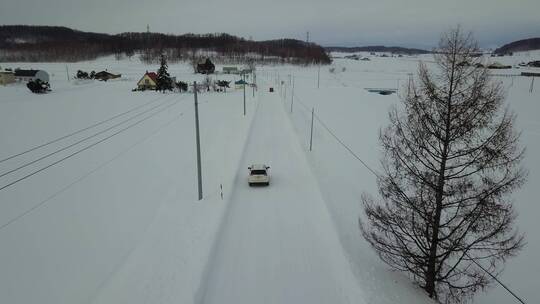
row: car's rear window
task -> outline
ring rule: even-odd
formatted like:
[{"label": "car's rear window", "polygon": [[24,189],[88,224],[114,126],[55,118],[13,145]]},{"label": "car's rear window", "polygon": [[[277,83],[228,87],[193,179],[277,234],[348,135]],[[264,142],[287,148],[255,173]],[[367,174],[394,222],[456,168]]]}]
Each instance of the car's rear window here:
[{"label": "car's rear window", "polygon": [[265,175],[267,174],[266,171],[267,170],[252,170],[251,173],[251,175]]}]

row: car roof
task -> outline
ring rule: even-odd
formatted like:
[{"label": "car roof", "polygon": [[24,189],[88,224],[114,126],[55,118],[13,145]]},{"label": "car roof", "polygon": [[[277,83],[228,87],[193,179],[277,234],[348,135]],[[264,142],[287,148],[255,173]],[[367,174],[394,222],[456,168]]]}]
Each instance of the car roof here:
[{"label": "car roof", "polygon": [[250,167],[251,170],[266,170],[267,168],[268,167],[264,164],[252,164]]}]

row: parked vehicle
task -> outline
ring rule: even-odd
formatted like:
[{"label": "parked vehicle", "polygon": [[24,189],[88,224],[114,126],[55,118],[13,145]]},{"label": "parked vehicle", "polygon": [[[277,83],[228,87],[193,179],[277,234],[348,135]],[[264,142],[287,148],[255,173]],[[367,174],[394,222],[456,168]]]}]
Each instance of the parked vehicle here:
[{"label": "parked vehicle", "polygon": [[270,167],[263,164],[254,164],[249,167],[248,166],[249,172],[248,180],[249,186],[262,185],[268,186],[270,181],[270,176],[268,173],[268,169],[270,169]]}]

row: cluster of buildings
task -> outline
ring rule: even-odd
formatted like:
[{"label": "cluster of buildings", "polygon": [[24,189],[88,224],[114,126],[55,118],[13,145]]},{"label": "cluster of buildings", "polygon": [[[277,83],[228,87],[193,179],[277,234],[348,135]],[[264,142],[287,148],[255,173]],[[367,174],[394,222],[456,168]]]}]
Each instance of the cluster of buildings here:
[{"label": "cluster of buildings", "polygon": [[[155,90],[157,86],[157,73],[151,72],[146,71],[146,72],[140,79],[137,83],[137,88],[136,90],[140,91],[151,90]],[[227,66],[223,68],[221,73],[219,71],[216,73],[224,74],[246,75],[252,72],[250,69],[240,69],[234,66]],[[249,83],[242,79],[235,82],[236,87],[238,88]],[[212,63],[212,71],[206,69],[204,73],[199,72],[203,74],[215,73],[215,67]],[[171,77],[173,82],[177,82],[175,77]],[[211,63],[211,62],[207,60],[206,64]]]},{"label": "cluster of buildings", "polygon": [[20,82],[26,82],[33,81],[38,79],[44,82],[49,82],[49,74],[45,71],[41,70],[25,69],[21,69],[9,70],[11,69],[1,70],[0,68],[0,85],[6,85],[11,83]]}]

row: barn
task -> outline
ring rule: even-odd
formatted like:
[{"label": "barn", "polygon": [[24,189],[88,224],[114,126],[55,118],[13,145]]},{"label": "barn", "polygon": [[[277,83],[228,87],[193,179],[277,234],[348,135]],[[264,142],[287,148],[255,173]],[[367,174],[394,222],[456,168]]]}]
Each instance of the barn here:
[{"label": "barn", "polygon": [[107,71],[102,71],[94,74],[94,79],[96,79],[102,81],[106,81],[112,79],[120,78],[121,76],[121,74],[114,74],[110,73]]},{"label": "barn", "polygon": [[23,82],[35,81],[34,80],[38,79],[44,82],[49,82],[49,75],[46,71],[40,70],[35,70],[15,69],[14,74],[15,80]]}]

